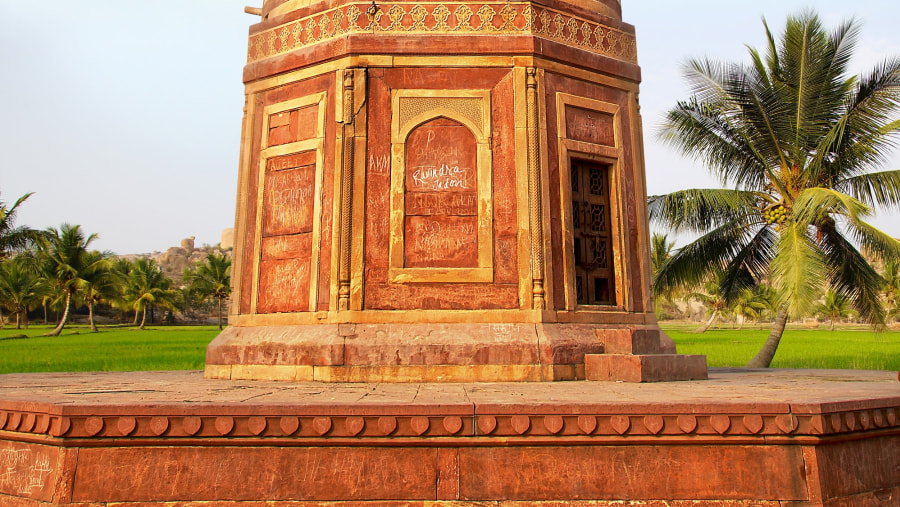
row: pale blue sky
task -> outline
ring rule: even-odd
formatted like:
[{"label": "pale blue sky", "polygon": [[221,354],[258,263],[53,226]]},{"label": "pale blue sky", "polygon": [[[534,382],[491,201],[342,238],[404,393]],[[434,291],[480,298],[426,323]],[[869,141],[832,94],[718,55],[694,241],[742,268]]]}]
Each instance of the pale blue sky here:
[{"label": "pale blue sky", "polygon": [[[0,200],[8,202],[29,191],[37,192],[22,208],[20,223],[41,228],[69,221],[101,236],[95,246],[123,254],[162,250],[194,235],[198,244],[218,244],[221,230],[233,224],[243,90],[240,73],[245,60],[247,27],[257,18],[243,13],[244,5],[259,5],[261,0],[0,0]],[[778,33],[787,14],[814,6],[829,26],[853,15],[864,24],[855,67],[861,71],[889,54],[900,54],[900,4],[897,0],[821,1],[623,0],[624,19],[637,27],[639,61],[643,70],[641,100],[645,126],[648,185],[651,193],[714,185],[702,167],[657,144],[652,134],[664,110],[688,95],[678,68],[687,57],[704,55],[727,60],[745,60],[745,44],[760,47],[764,41],[760,19],[763,14]],[[896,236],[900,236],[900,215],[882,215],[874,223]],[[900,169],[900,156],[894,156],[889,169]]]}]

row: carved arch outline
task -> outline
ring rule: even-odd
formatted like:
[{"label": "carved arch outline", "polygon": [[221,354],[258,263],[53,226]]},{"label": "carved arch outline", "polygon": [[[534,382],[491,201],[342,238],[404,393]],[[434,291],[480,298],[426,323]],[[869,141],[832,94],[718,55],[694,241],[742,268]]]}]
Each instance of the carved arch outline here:
[{"label": "carved arch outline", "polygon": [[[389,283],[456,283],[493,282],[493,238],[492,159],[490,131],[490,90],[435,90],[401,89],[392,91],[391,166]],[[476,236],[478,241],[477,266],[461,268],[435,267],[405,267],[404,257],[405,237],[405,214],[406,144],[410,134],[418,127],[428,122],[442,117],[460,123],[472,133],[476,140],[477,228]],[[464,100],[471,111],[471,105],[476,105],[478,114],[465,114],[465,108],[457,107]],[[419,99],[415,113],[409,115],[409,102],[403,99]]]}]

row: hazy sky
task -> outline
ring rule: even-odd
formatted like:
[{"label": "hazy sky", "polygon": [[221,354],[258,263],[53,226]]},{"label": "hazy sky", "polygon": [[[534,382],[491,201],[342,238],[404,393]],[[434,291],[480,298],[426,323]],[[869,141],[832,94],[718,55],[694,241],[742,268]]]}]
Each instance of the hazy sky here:
[{"label": "hazy sky", "polygon": [[[42,228],[66,222],[81,224],[86,231],[101,235],[95,246],[122,254],[163,250],[195,235],[197,244],[218,244],[222,229],[233,226],[243,94],[241,71],[246,58],[248,26],[258,18],[242,13],[245,5],[259,5],[262,0],[0,0],[0,200],[10,203],[25,192],[36,192],[21,209],[19,223]],[[688,94],[678,69],[687,57],[704,55],[727,60],[746,60],[746,44],[760,48],[764,42],[761,16],[779,33],[786,15],[813,6],[829,26],[854,15],[864,23],[854,69],[865,70],[888,54],[900,54],[899,0],[820,1],[764,0],[745,2],[714,0],[623,0],[624,19],[637,27],[639,61],[643,71],[641,101],[645,127],[649,193],[715,185],[700,165],[688,161],[656,142],[653,133],[665,110]],[[900,237],[900,215],[880,215],[875,224]],[[894,156],[887,170],[900,168],[900,156]]]}]

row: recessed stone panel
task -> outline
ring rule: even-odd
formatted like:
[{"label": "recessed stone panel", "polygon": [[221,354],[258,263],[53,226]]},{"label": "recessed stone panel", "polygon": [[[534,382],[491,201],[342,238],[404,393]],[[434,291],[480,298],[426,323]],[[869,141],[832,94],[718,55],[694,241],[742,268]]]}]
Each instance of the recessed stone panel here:
[{"label": "recessed stone panel", "polygon": [[257,309],[258,313],[275,313],[308,311],[310,290],[309,286],[310,274],[310,259],[264,260],[260,262],[259,271],[259,289]]},{"label": "recessed stone panel", "polygon": [[306,166],[298,168],[290,169],[268,173],[265,179],[263,236],[271,236],[293,234],[312,231],[313,223],[314,195],[315,188],[314,183],[315,170],[314,166]]},{"label": "recessed stone panel", "polygon": [[477,145],[473,134],[468,128],[455,121],[443,118],[438,118],[419,126],[410,133],[406,145],[406,192],[476,192],[476,153]]},{"label": "recessed stone panel", "polygon": [[572,106],[565,107],[566,134],[569,139],[607,146],[615,147],[614,115]]},{"label": "recessed stone panel", "polygon": [[302,258],[310,258],[312,249],[312,233],[303,233],[294,235],[267,237],[262,238],[262,260],[280,260]]},{"label": "recessed stone panel", "polygon": [[477,193],[477,143],[471,131],[460,123],[446,118],[437,118],[418,127],[409,134],[406,145],[405,190],[406,215],[405,222],[405,267],[476,267],[478,260]]},{"label": "recessed stone panel", "polygon": [[318,112],[318,108],[314,105],[302,108],[269,115],[268,146],[275,146],[315,138]]},{"label": "recessed stone panel", "polygon": [[301,168],[309,166],[314,166],[316,162],[316,151],[305,151],[305,152],[269,158],[266,165],[266,172],[274,172],[289,169]]},{"label": "recessed stone panel", "polygon": [[477,217],[431,216],[408,216],[406,220],[405,235],[405,267],[476,267],[478,258],[477,225]]}]

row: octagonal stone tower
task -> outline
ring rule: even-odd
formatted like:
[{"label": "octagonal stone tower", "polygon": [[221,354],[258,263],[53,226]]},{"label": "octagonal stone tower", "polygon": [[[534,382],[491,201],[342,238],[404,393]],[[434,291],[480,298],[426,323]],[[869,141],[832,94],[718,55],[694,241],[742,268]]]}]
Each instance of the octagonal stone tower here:
[{"label": "octagonal stone tower", "polygon": [[221,378],[345,381],[523,381],[592,379],[644,381],[706,377],[705,358],[678,355],[656,325],[650,294],[649,245],[638,89],[640,77],[633,26],[623,23],[618,0],[575,0],[374,2],[346,0],[264,0],[260,23],[251,27],[245,76],[246,92],[235,231],[234,290],[228,328],[208,347],[206,377]]}]

